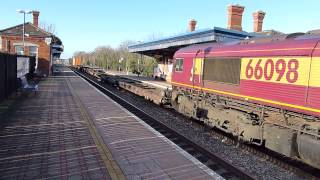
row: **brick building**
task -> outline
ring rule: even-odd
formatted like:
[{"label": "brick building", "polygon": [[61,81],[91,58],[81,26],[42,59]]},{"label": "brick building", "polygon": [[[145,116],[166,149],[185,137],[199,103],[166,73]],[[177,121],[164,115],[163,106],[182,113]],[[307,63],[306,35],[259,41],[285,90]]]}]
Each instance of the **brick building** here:
[{"label": "brick building", "polygon": [[23,24],[21,24],[1,30],[0,31],[0,51],[15,54],[21,54],[25,55],[36,56],[36,71],[40,74],[46,76],[50,75],[50,71],[53,60],[59,58],[63,50],[62,41],[56,36],[44,30],[39,27],[39,16],[40,12],[36,11],[32,11],[33,19],[33,23],[28,22],[24,24],[25,31],[24,44],[22,35],[23,33]]},{"label": "brick building", "polygon": [[73,57],[72,61],[72,65],[76,66],[77,65],[82,65],[83,63],[83,56],[79,55],[74,57]]}]

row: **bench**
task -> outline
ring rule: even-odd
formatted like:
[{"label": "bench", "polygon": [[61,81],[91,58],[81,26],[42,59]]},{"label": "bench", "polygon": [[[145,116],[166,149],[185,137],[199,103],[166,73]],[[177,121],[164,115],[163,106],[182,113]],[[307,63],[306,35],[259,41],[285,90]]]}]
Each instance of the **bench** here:
[{"label": "bench", "polygon": [[24,92],[35,92],[35,95],[38,90],[38,85],[33,83],[31,84],[29,84],[25,76],[24,76],[20,78],[21,82],[22,87],[21,85],[21,87]]}]

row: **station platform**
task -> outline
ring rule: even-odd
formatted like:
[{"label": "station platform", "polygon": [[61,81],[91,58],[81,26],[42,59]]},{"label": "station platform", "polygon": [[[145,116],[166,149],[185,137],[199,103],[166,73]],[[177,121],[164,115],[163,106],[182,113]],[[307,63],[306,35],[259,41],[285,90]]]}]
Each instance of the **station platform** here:
[{"label": "station platform", "polygon": [[116,75],[130,79],[140,81],[146,84],[157,87],[164,89],[171,89],[172,87],[172,85],[170,83],[163,80],[157,80],[151,77],[141,76],[139,76],[135,74],[129,72],[129,73],[124,72],[120,71],[105,71],[107,74],[112,75]]},{"label": "station platform", "polygon": [[0,115],[0,179],[222,179],[220,176],[156,131],[108,97],[103,94],[81,78],[69,70],[64,72],[60,71],[53,76],[39,82],[39,92],[18,99],[6,112]]}]

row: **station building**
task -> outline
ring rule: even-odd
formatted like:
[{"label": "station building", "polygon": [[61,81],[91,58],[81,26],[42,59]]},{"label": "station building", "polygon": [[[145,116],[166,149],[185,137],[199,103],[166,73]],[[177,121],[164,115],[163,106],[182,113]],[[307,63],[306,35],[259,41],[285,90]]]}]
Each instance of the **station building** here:
[{"label": "station building", "polygon": [[51,71],[52,61],[59,58],[64,48],[62,42],[58,37],[51,33],[46,31],[39,27],[39,19],[40,11],[32,11],[33,18],[33,22],[28,22],[24,24],[25,31],[24,38],[24,43],[22,38],[23,30],[23,24],[21,24],[1,30],[0,31],[0,51],[13,54],[36,56],[36,72],[41,75],[46,76],[50,75]]},{"label": "station building", "polygon": [[259,11],[253,13],[253,32],[249,32],[243,31],[242,26],[242,15],[244,11],[244,7],[239,5],[229,5],[227,9],[228,13],[228,19],[227,28],[213,27],[212,29],[196,30],[196,26],[197,22],[193,19],[189,21],[188,26],[188,32],[165,38],[147,42],[137,44],[129,46],[129,52],[141,54],[153,57],[157,59],[158,63],[158,67],[156,67],[164,76],[167,81],[171,81],[172,66],[172,62],[174,54],[177,50],[184,47],[189,45],[213,42],[220,43],[234,43],[244,39],[249,39],[255,37],[267,37],[271,35],[281,33],[276,31],[262,31],[263,21],[265,16],[265,12]]}]

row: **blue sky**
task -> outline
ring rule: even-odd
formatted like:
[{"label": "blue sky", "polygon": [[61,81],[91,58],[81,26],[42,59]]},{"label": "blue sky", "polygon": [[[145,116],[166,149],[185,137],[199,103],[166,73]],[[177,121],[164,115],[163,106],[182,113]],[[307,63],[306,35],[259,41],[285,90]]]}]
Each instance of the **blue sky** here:
[{"label": "blue sky", "polygon": [[[53,1],[45,0],[9,0],[1,3],[0,12],[0,30],[23,22],[23,18],[21,14],[16,13],[16,9],[22,9],[39,10],[40,14],[39,21],[48,24],[55,24],[57,35],[61,38],[65,47],[65,51],[63,57],[70,57],[76,51],[92,51],[96,46],[109,45],[116,48],[121,42],[128,40],[139,41],[144,41],[149,40],[153,37],[163,37],[186,32],[188,21],[192,18],[198,20],[197,29],[202,29],[211,28],[215,26],[222,27],[226,27],[227,21],[227,11],[226,9],[228,4],[240,4],[245,6],[243,21],[243,30],[248,31],[252,31],[253,27],[253,22],[252,13],[257,10],[262,10],[266,12],[263,29],[273,29],[288,33],[301,31],[304,32],[313,29],[320,29],[320,14],[319,10],[320,4],[319,0],[241,0],[143,0],[91,0],[87,1],[81,0],[57,0]],[[28,15],[27,20],[32,22],[32,16]]]}]

